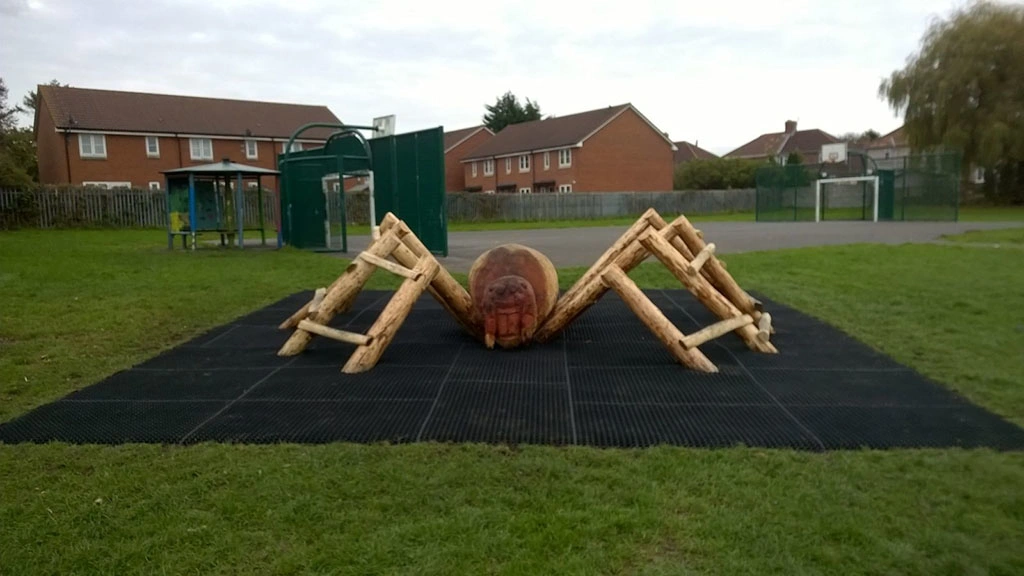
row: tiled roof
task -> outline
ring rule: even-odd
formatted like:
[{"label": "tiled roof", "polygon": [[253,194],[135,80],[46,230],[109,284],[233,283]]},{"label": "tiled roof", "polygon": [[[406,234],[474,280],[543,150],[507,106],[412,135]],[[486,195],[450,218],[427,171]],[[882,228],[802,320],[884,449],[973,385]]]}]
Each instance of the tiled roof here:
[{"label": "tiled roof", "polygon": [[486,127],[481,125],[444,132],[444,150],[447,151],[449,150],[482,129],[491,132]]},{"label": "tiled roof", "polygon": [[674,163],[677,164],[688,161],[698,159],[713,159],[719,157],[711,152],[685,141],[679,141],[675,143],[677,149],[674,154]]},{"label": "tiled roof", "polygon": [[[278,103],[92,89],[41,85],[38,89],[58,128],[90,130],[194,134],[217,136],[243,136],[287,138],[301,125],[312,122],[340,123],[339,119],[325,106]],[[316,128],[303,133],[299,138],[324,139],[335,130]]]},{"label": "tiled roof", "polygon": [[900,127],[887,134],[883,135],[866,146],[868,149],[891,148],[909,147],[909,142],[904,129],[904,125]]},{"label": "tiled roof", "polygon": [[801,130],[790,133],[783,132],[763,134],[753,140],[726,154],[725,158],[757,158],[787,154],[796,151],[806,154],[810,153],[819,154],[823,144],[840,142],[837,138],[819,129],[812,129],[808,130]]},{"label": "tiled roof", "polygon": [[476,149],[466,160],[513,154],[519,152],[556,148],[575,145],[623,111],[631,107],[630,103],[568,115],[509,125],[499,132],[491,139]]}]

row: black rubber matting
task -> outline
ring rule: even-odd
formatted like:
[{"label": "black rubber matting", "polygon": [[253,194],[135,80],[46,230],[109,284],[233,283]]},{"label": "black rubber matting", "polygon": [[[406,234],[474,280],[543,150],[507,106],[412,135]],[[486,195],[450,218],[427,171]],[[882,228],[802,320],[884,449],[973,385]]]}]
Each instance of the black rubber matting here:
[{"label": "black rubber matting", "polygon": [[[629,447],[665,444],[707,447],[742,445],[813,450],[908,447],[989,447],[1002,450],[1024,450],[1024,431],[818,320],[762,297],[776,324],[777,355],[754,354],[732,333],[701,347],[720,368],[720,374],[699,374],[679,365],[614,293],[608,293],[552,343],[511,351],[487,349],[461,332],[451,317],[428,295],[421,298],[375,369],[361,375],[344,375],[339,370],[355,347],[316,337],[304,354],[293,358],[279,358],[275,352],[290,334],[275,327],[312,296],[302,292],[238,319],[146,362],[0,425],[0,442],[155,443],[244,442],[248,443],[401,442],[415,441],[568,444]],[[685,291],[645,291],[683,332],[692,332],[716,319]],[[357,332],[369,329],[392,292],[362,292],[352,310],[331,323]]]}]

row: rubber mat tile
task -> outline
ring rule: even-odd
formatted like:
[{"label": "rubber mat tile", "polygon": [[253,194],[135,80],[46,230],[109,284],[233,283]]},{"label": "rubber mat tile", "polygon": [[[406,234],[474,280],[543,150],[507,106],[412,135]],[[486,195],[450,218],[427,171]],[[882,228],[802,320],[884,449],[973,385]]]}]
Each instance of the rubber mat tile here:
[{"label": "rubber mat tile", "polygon": [[607,447],[643,447],[664,444],[697,447],[729,447],[733,446],[780,447],[817,450],[820,445],[780,408],[771,406],[654,405],[646,404],[602,404],[575,402],[574,407],[579,443]]},{"label": "rubber mat tile", "polygon": [[210,349],[214,348],[221,349],[255,349],[266,350],[272,353],[280,348],[288,339],[291,335],[290,331],[279,330],[276,326],[260,326],[236,324],[234,328],[217,338],[212,339],[203,344],[202,348]]},{"label": "rubber mat tile", "polygon": [[228,404],[223,401],[174,401],[160,402],[126,401],[58,401],[38,408],[10,422],[0,425],[0,442],[9,443],[29,442],[42,443],[54,441],[80,444],[175,443],[188,432]]},{"label": "rubber mat tile", "polygon": [[[447,343],[404,342],[395,340],[386,348],[376,366],[418,366],[447,367],[451,364],[460,346]],[[318,342],[316,348],[312,344],[305,351],[294,357],[294,362],[290,366],[302,367],[313,366],[335,366],[340,370],[355,350],[355,345],[339,343],[326,339],[314,339]]]},{"label": "rubber mat tile", "polygon": [[569,366],[588,366],[592,367],[615,366],[633,367],[654,366],[676,366],[683,369],[676,361],[667,348],[658,341],[630,341],[615,343],[587,343],[566,341],[565,345],[567,359]]},{"label": "rubber mat tile", "polygon": [[[235,324],[254,326],[266,326],[275,328],[291,316],[291,315],[298,307],[294,310],[285,310],[265,308],[248,313],[241,316],[232,321]],[[288,333],[288,331],[283,331],[283,333]]]},{"label": "rubber mat tile", "polygon": [[782,370],[750,369],[753,375],[782,405],[793,406],[943,406],[966,404],[966,400],[958,395],[908,369],[871,371],[827,370]]},{"label": "rubber mat tile", "polygon": [[789,407],[790,412],[818,436],[829,449],[958,447],[989,447],[1006,450],[1024,450],[1024,430],[976,406],[962,405],[945,407]]},{"label": "rubber mat tile", "polygon": [[237,327],[234,323],[230,323],[213,328],[204,332],[181,345],[182,346],[195,347],[199,347],[212,340],[219,338],[228,332],[233,330]]},{"label": "rubber mat tile", "polygon": [[463,347],[449,377],[453,380],[469,380],[489,382],[511,382],[543,384],[548,383],[564,383],[566,379],[566,363],[561,345],[551,343],[513,349],[488,349],[479,344]]},{"label": "rubber mat tile", "polygon": [[263,369],[150,371],[146,370],[128,370],[116,373],[103,381],[68,395],[66,400],[144,400],[148,401],[163,400],[217,400],[228,401],[237,398],[247,389],[272,372],[272,367]]},{"label": "rubber mat tile", "polygon": [[571,323],[564,332],[565,338],[569,341],[586,343],[590,342],[599,343],[611,343],[627,341],[658,341],[652,332],[643,324],[639,320],[616,323],[607,323],[603,324],[593,323]]},{"label": "rubber mat tile", "polygon": [[570,380],[574,402],[670,404],[693,404],[774,405],[773,399],[738,367],[734,366],[723,367],[720,372],[711,374],[694,372],[681,366],[673,367],[570,367]]},{"label": "rubber mat tile", "polygon": [[276,372],[245,396],[246,400],[403,400],[415,399],[434,400],[442,382],[448,372],[448,367],[428,368],[417,368],[386,366],[377,366],[372,371],[356,374],[343,374],[337,366],[330,367],[300,368],[289,367]]},{"label": "rubber mat tile", "polygon": [[572,429],[569,406],[568,391],[564,386],[530,384],[511,382],[447,382],[421,437],[423,441],[546,444],[564,445],[572,443]]},{"label": "rubber mat tile", "polygon": [[349,442],[368,443],[386,442],[399,443],[414,440],[432,405],[432,400],[412,401],[286,401],[280,400],[268,401],[243,399],[235,403],[211,421],[200,428],[185,441],[189,444],[208,441],[250,443],[279,443],[284,442],[309,443]]},{"label": "rubber mat tile", "polygon": [[254,349],[187,347],[179,347],[163,353],[134,367],[134,368],[176,370],[224,370],[260,368],[276,368],[289,362],[292,358],[278,357],[274,349]]},{"label": "rubber mat tile", "polygon": [[[892,369],[902,367],[890,358],[838,332],[820,328],[814,332],[801,335],[773,335],[772,342],[778,350],[778,354],[767,354],[751,352],[740,357],[743,364],[750,368],[775,368],[798,369],[830,368],[865,369]],[[734,342],[731,349],[736,350]]]}]

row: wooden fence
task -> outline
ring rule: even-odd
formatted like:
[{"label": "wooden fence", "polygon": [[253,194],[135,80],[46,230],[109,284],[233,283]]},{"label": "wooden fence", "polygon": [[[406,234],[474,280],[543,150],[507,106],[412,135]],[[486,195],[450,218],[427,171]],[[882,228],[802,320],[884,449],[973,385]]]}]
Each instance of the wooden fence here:
[{"label": "wooden fence", "polygon": [[[0,189],[0,229],[24,227],[41,228],[91,227],[136,228],[167,228],[167,194],[162,190],[78,188],[74,187],[55,187],[30,190]],[[256,191],[247,190],[245,195],[244,218],[247,226],[257,225],[259,220],[258,196]],[[277,206],[276,194],[266,189],[263,193],[263,212],[265,221],[271,223],[276,222]]]},{"label": "wooden fence", "polygon": [[[723,190],[549,194],[518,195],[510,194],[448,193],[447,210],[449,223],[588,219],[638,216],[651,206],[663,214],[704,214],[755,210],[755,191],[751,189]],[[0,189],[0,229],[22,227],[45,228],[83,227],[165,228],[167,224],[166,194],[160,190],[79,188],[65,187],[27,190]],[[368,195],[364,192],[346,194],[346,219],[351,224],[365,224],[369,222]],[[277,195],[272,191],[264,191],[264,219],[272,230],[277,219],[278,207]],[[247,189],[244,211],[247,226],[258,222],[257,194]]]}]

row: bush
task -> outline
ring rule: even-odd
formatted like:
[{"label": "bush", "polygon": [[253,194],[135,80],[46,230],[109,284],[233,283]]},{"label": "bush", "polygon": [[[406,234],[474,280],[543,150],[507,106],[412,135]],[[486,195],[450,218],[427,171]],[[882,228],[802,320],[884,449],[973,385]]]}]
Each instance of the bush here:
[{"label": "bush", "polygon": [[767,165],[767,161],[757,160],[717,158],[704,160],[695,160],[681,164],[676,168],[674,179],[674,189],[679,190],[714,190],[752,188],[756,186],[755,175],[757,168]]}]

